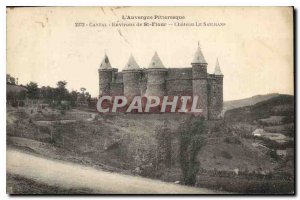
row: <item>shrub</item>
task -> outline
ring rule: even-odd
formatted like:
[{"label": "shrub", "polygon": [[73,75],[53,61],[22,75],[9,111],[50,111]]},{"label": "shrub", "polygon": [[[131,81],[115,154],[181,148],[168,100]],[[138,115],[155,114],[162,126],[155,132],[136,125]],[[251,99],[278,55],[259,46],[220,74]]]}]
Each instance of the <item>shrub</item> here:
[{"label": "shrub", "polygon": [[11,103],[12,107],[18,107],[18,103],[15,101],[14,101]]},{"label": "shrub", "polygon": [[226,151],[222,151],[221,154],[221,156],[227,159],[232,159],[232,158],[231,154]]},{"label": "shrub", "polygon": [[224,139],[224,143],[225,142],[229,144],[236,144],[240,145],[241,143],[241,142],[238,138],[234,137],[227,137]]},{"label": "shrub", "polygon": [[275,150],[271,150],[270,153],[270,157],[276,161],[278,161],[280,159]]},{"label": "shrub", "polygon": [[205,121],[203,118],[197,118],[192,116],[186,120],[182,125],[180,131],[180,141],[179,158],[182,172],[183,176],[183,181],[185,185],[195,185],[196,181],[196,175],[199,170],[199,163],[197,160],[197,155],[200,150],[205,144],[205,140],[203,136],[207,131]]},{"label": "shrub", "polygon": [[55,146],[59,146],[59,147],[63,145],[63,135],[64,129],[61,123],[58,122],[53,125],[52,137],[52,141],[51,141]]},{"label": "shrub", "polygon": [[60,106],[60,111],[61,115],[65,115],[66,114],[67,106],[63,104],[63,105]]}]

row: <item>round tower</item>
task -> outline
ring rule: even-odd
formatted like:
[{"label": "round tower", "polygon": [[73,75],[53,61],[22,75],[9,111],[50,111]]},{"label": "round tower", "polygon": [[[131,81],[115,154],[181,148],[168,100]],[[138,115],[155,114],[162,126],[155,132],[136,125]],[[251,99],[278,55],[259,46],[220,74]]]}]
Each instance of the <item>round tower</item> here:
[{"label": "round tower", "polygon": [[198,42],[198,47],[193,60],[191,64],[192,65],[193,83],[193,96],[198,96],[197,107],[197,109],[201,109],[203,110],[200,116],[204,116],[207,120],[208,116],[208,98],[207,91],[208,93],[207,86],[208,82],[207,81],[207,63],[204,57],[199,44]]},{"label": "round tower", "polygon": [[99,97],[102,96],[109,96],[110,94],[110,86],[112,79],[113,68],[112,68],[107,55],[105,53],[105,55],[102,61],[98,70],[99,76]]},{"label": "round tower", "polygon": [[128,61],[128,62],[122,72],[123,74],[124,93],[124,94],[127,98],[129,101],[133,99],[133,97],[142,95],[141,94],[140,89],[141,71],[140,67],[139,66],[132,55],[131,55]]},{"label": "round tower", "polygon": [[157,53],[156,51],[154,55],[155,56],[153,56],[148,68],[146,71],[147,75],[147,83],[146,96],[154,96],[163,97],[166,93],[166,83],[165,79],[167,71]]},{"label": "round tower", "polygon": [[221,70],[218,59],[217,60],[214,73],[215,77],[215,96],[216,101],[215,104],[215,112],[216,110],[215,116],[218,118],[220,118],[222,114],[223,106],[223,77],[224,77],[221,71]]}]

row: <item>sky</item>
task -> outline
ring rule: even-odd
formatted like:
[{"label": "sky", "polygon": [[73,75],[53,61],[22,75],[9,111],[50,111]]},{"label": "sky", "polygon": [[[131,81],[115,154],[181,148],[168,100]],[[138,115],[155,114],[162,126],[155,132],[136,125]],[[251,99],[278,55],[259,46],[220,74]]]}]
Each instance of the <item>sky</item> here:
[{"label": "sky", "polygon": [[[224,100],[240,99],[259,94],[277,93],[292,94],[294,90],[293,79],[293,11],[291,7],[160,7],[38,7],[34,8],[7,8],[7,73],[19,79],[19,84],[25,84],[31,81],[37,82],[39,86],[55,86],[58,81],[65,80],[69,90],[79,90],[84,86],[92,96],[97,96],[99,88],[98,69],[105,53],[107,54],[113,67],[122,71],[132,53],[139,65],[143,68],[147,68],[155,50],[166,67],[191,67],[191,63],[199,42],[205,58],[208,63],[208,72],[213,73],[217,57],[224,76]],[[168,25],[163,27],[159,26],[111,27],[107,25],[114,23],[136,23],[155,22],[172,24],[176,22],[191,23],[223,23],[225,26],[180,26]],[[155,16],[184,16],[181,20],[174,19],[154,20],[131,19],[123,20],[122,16]],[[76,27],[75,23],[87,23],[85,27]],[[106,23],[106,27],[98,26]]]}]

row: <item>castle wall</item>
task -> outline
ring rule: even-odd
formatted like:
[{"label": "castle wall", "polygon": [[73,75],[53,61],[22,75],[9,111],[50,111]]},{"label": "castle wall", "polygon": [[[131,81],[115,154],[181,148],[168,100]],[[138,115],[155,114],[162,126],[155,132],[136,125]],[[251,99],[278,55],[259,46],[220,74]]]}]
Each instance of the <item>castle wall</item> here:
[{"label": "castle wall", "polygon": [[144,96],[146,94],[147,86],[147,73],[144,71],[141,72],[140,87],[140,91],[142,96]]},{"label": "castle wall", "polygon": [[114,82],[117,83],[122,83],[123,85],[123,73],[121,72],[116,72],[114,76],[115,77]]},{"label": "castle wall", "polygon": [[192,68],[168,68],[168,72],[166,78],[166,86],[167,94],[169,95],[186,96],[192,96],[193,92],[192,79]]},{"label": "castle wall", "polygon": [[218,113],[218,118],[220,118],[220,114],[222,113],[223,109],[223,75],[219,76],[221,75],[215,75],[216,77],[216,90],[215,94],[216,98],[216,113]]},{"label": "castle wall", "polygon": [[125,70],[127,71],[123,71],[123,79],[124,91],[124,95],[130,100],[131,98],[132,100],[134,96],[140,96],[141,94],[140,89],[141,71],[139,70]]},{"label": "castle wall", "polygon": [[208,103],[207,84],[207,65],[205,64],[192,64],[193,82],[193,96],[198,96],[197,107],[198,109],[202,109],[203,111],[200,116],[204,116],[207,120],[208,116]]},{"label": "castle wall", "polygon": [[124,89],[123,91],[124,86],[123,83],[111,83],[111,89],[110,93],[112,93],[109,95],[114,96],[122,96],[124,93]]},{"label": "castle wall", "polygon": [[208,118],[211,119],[216,119],[218,115],[216,112],[216,111],[215,107],[217,103],[216,94],[216,80],[214,75],[209,75],[208,80]]},{"label": "castle wall", "polygon": [[217,75],[209,75],[208,83],[208,96],[209,94],[208,101],[208,115],[209,119],[219,119],[223,108],[223,76]]},{"label": "castle wall", "polygon": [[99,96],[110,95],[110,85],[112,81],[112,76],[113,74],[112,69],[100,69],[98,70],[99,76]]},{"label": "castle wall", "polygon": [[118,96],[123,95],[123,76],[122,72],[118,72],[118,69],[114,68],[113,70],[112,77],[112,82],[110,84],[110,95],[113,96]]},{"label": "castle wall", "polygon": [[146,70],[147,76],[147,83],[146,96],[156,96],[161,97],[165,95],[166,95],[166,81],[165,81],[167,70],[165,69],[148,69]]},{"label": "castle wall", "polygon": [[192,64],[192,68],[178,68],[156,69],[144,69],[137,71],[127,70],[129,71],[118,72],[117,69],[99,69],[99,95],[112,95],[110,96],[124,95],[130,98],[137,95],[159,96],[163,96],[167,95],[172,96],[198,96],[198,101],[197,108],[203,109],[203,116],[208,119],[219,119],[223,108],[223,76],[221,75],[207,74],[207,64]]}]

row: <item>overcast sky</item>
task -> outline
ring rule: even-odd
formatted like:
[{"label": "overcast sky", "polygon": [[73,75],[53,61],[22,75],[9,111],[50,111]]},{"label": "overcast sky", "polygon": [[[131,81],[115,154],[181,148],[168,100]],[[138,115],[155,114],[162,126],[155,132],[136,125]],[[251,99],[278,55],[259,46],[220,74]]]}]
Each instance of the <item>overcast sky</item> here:
[{"label": "overcast sky", "polygon": [[[199,40],[205,58],[208,63],[208,72],[213,73],[217,57],[224,75],[224,99],[229,100],[249,97],[254,95],[278,92],[278,93],[293,94],[293,37],[292,8],[254,8],[219,8],[215,7],[191,8],[173,8],[153,7],[125,8],[95,7],[77,8],[73,7],[59,8],[52,8],[16,8],[7,10],[7,73],[19,78],[19,84],[25,84],[31,81],[37,82],[41,86],[54,86],[58,80],[67,80],[69,89],[78,90],[83,86],[94,96],[98,96],[98,69],[106,51],[112,66],[122,71],[132,53],[140,67],[147,67],[155,51],[157,51],[165,67],[190,67]],[[195,27],[180,27],[176,26],[158,27],[90,27],[75,27],[75,22],[94,23],[110,23],[119,21],[124,23],[149,22],[155,20],[122,20],[122,15],[138,16],[143,15],[184,16],[185,20],[156,20],[156,22],[164,22],[171,23],[176,22],[201,23],[206,22],[225,23],[225,26]]]}]

